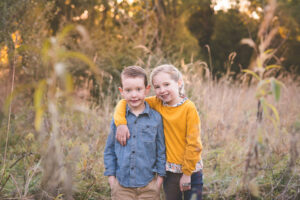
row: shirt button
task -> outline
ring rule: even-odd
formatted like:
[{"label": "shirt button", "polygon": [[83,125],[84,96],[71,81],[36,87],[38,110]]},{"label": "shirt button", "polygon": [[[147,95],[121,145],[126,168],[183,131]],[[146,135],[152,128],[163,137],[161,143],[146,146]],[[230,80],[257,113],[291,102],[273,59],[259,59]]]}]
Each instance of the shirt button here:
[{"label": "shirt button", "polygon": [[133,139],[134,138],[137,136],[133,135]]},{"label": "shirt button", "polygon": [[135,169],[133,168],[135,167],[131,167],[131,170]]},{"label": "shirt button", "polygon": [[135,151],[132,151],[132,153],[135,153]]}]

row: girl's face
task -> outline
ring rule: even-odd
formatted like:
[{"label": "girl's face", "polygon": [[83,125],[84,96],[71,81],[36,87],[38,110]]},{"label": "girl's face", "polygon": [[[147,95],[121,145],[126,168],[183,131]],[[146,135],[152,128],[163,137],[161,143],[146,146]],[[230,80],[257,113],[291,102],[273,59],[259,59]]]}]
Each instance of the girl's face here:
[{"label": "girl's face", "polygon": [[181,81],[176,81],[173,79],[172,79],[170,74],[163,72],[159,72],[159,73],[155,75],[152,79],[152,83],[157,97],[163,101],[165,103],[169,105],[174,105],[180,102],[181,100],[181,98],[179,94],[179,88],[181,85],[182,84]]}]

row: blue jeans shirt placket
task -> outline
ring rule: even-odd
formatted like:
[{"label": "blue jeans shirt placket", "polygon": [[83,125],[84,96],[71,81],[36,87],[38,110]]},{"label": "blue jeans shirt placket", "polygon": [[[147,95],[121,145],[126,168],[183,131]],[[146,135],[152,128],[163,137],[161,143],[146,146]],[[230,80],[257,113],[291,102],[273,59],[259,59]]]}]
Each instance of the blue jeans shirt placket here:
[{"label": "blue jeans shirt placket", "polygon": [[135,174],[136,166],[135,167],[136,160],[136,155],[137,151],[136,150],[137,140],[136,138],[137,128],[136,124],[138,119],[136,116],[132,116],[135,118],[134,123],[133,131],[131,137],[132,137],[131,140],[132,140],[131,147],[130,165],[130,185],[136,185],[136,172]]}]

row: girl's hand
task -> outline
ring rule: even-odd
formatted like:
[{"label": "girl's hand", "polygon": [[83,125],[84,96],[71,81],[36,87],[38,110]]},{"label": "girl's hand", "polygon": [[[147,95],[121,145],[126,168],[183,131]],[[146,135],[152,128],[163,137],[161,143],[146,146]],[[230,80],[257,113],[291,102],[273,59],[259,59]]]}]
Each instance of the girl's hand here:
[{"label": "girl's hand", "polygon": [[191,176],[190,176],[183,174],[181,178],[179,183],[180,185],[180,190],[183,191],[181,192],[186,191],[191,189]]},{"label": "girl's hand", "polygon": [[119,143],[123,146],[127,145],[126,144],[127,139],[129,139],[130,135],[129,129],[128,129],[127,125],[120,125],[117,127],[116,134],[116,138]]}]

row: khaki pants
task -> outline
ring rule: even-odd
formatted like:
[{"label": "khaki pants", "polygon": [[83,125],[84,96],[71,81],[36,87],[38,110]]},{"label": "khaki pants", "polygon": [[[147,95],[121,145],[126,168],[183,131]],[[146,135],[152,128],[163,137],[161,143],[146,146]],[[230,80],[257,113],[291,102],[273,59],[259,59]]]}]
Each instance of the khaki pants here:
[{"label": "khaki pants", "polygon": [[156,183],[157,178],[154,178],[149,184],[143,187],[133,188],[128,188],[121,186],[116,180],[115,182],[111,189],[111,194],[112,200],[160,200],[160,189]]}]

